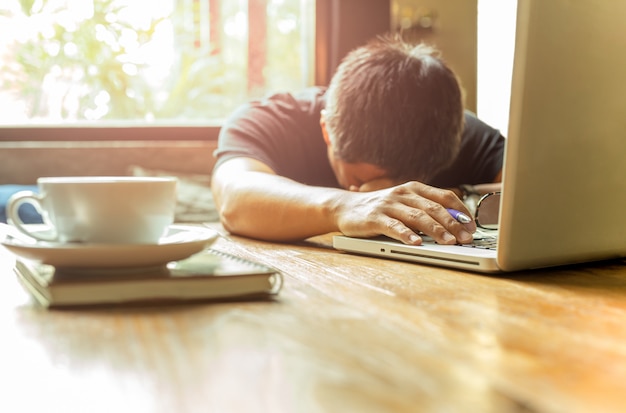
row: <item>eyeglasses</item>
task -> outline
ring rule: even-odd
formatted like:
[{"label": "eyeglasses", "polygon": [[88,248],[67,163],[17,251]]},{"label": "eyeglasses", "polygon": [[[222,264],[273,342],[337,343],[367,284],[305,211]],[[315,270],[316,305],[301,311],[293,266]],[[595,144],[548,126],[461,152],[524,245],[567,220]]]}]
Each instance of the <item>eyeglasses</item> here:
[{"label": "eyeglasses", "polygon": [[477,226],[483,229],[492,230],[497,230],[499,226],[499,215],[501,192],[498,191],[485,194],[479,200],[476,206],[475,213],[475,221]]}]

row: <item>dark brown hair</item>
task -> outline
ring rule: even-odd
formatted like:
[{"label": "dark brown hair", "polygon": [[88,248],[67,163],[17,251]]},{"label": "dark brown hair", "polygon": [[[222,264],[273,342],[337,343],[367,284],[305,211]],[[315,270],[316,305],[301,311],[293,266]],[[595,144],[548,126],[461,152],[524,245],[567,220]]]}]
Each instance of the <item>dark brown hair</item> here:
[{"label": "dark brown hair", "polygon": [[426,45],[410,45],[397,38],[384,37],[378,39],[352,51],[343,60],[332,79],[328,90],[325,116],[327,128],[336,156],[343,161],[351,163],[362,162],[376,165],[386,170],[390,178],[406,180],[427,180],[454,160],[458,152],[463,125],[463,100],[461,88],[457,77],[438,55],[435,49]]}]

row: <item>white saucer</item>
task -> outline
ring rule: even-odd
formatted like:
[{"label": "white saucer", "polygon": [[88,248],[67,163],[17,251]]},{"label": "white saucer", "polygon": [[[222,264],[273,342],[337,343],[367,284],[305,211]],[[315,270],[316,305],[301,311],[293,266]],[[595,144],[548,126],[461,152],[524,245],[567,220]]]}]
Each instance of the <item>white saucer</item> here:
[{"label": "white saucer", "polygon": [[202,226],[182,225],[171,225],[166,235],[160,239],[158,244],[68,244],[48,242],[30,241],[22,237],[13,236],[9,233],[5,233],[3,238],[0,242],[5,248],[22,258],[54,266],[58,268],[120,268],[145,267],[165,265],[169,262],[183,259],[203,250],[213,243],[220,236],[216,231]]}]

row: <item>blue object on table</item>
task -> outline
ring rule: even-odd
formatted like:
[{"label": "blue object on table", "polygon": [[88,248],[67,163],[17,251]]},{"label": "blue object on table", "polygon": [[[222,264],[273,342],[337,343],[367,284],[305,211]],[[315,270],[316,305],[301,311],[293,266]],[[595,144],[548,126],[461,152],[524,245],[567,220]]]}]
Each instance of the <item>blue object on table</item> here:
[{"label": "blue object on table", "polygon": [[[38,192],[38,187],[35,185],[0,185],[0,222],[7,223],[6,210],[6,205],[9,198],[14,194],[20,191],[26,190],[36,192]],[[41,216],[31,204],[25,204],[20,207],[18,214],[24,223],[33,224],[43,223],[43,221]]]}]

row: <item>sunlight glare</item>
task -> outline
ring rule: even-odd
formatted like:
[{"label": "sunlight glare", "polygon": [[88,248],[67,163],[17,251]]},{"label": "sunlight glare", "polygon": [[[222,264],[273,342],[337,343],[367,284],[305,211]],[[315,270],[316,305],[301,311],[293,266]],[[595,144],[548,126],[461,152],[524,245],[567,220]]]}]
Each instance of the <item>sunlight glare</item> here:
[{"label": "sunlight glare", "polygon": [[283,19],[278,22],[277,27],[279,31],[283,34],[288,34],[292,32],[297,29],[297,20],[296,16],[290,16],[290,18],[288,19]]},{"label": "sunlight glare", "polygon": [[224,32],[229,36],[243,39],[247,34],[247,15],[243,12],[238,12],[233,18],[229,18],[226,22],[224,26]]},{"label": "sunlight glare", "polygon": [[478,6],[478,38],[477,113],[482,119],[497,128],[506,136],[508,130],[510,90],[515,39],[516,13],[517,0],[480,0]]}]

